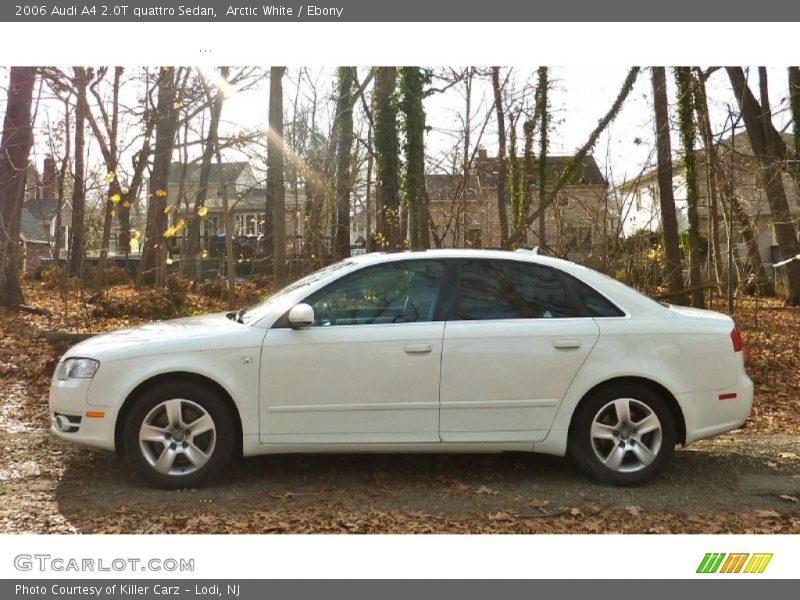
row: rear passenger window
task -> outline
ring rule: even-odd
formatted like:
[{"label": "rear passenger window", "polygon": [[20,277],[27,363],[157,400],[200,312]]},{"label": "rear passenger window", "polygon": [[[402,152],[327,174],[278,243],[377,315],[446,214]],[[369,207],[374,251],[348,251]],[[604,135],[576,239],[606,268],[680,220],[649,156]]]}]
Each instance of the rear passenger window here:
[{"label": "rear passenger window", "polygon": [[587,316],[581,307],[575,305],[553,269],[534,264],[509,261],[466,260],[461,263],[460,287],[455,309],[455,320],[478,320],[552,318]]},{"label": "rear passenger window", "polygon": [[586,284],[571,276],[565,275],[569,280],[572,287],[574,287],[580,301],[587,310],[590,315],[594,317],[618,317],[625,316],[625,313],[599,293]]}]

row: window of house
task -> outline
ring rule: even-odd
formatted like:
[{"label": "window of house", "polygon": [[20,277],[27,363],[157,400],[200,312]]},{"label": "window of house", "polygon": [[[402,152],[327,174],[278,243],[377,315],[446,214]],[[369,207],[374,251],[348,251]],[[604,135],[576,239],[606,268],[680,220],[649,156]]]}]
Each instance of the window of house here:
[{"label": "window of house", "polygon": [[219,216],[207,216],[203,221],[203,232],[206,237],[211,237],[216,235],[219,231]]},{"label": "window of house", "polygon": [[311,295],[304,301],[314,308],[315,326],[361,325],[422,322],[433,321],[445,266],[442,261],[426,260],[417,260],[386,263],[369,267],[343,277]]},{"label": "window of house", "polygon": [[484,320],[507,319],[556,318],[586,316],[583,311],[571,302],[564,287],[554,270],[540,265],[508,261],[467,260],[462,262],[460,276],[460,285],[453,317],[456,320]]},{"label": "window of house", "polygon": [[263,213],[247,212],[249,213],[237,213],[234,220],[235,226],[234,227],[236,235],[240,235],[255,236],[259,235],[264,231],[264,227],[266,215]]}]

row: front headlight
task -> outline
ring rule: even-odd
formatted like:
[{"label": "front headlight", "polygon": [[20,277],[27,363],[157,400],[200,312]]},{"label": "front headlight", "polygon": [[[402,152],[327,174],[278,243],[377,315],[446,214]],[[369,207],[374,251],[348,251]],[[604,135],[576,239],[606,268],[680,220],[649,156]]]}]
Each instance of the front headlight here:
[{"label": "front headlight", "polygon": [[77,378],[80,379],[92,379],[99,366],[99,361],[87,358],[69,358],[61,362],[57,370],[57,378],[60,380],[65,380]]}]

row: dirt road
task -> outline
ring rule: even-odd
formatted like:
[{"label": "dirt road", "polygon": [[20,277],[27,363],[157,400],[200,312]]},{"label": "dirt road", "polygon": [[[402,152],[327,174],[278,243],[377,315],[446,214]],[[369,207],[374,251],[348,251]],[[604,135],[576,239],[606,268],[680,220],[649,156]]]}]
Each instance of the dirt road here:
[{"label": "dirt road", "polygon": [[590,481],[567,460],[540,455],[352,455],[259,457],[240,461],[220,480],[203,489],[167,492],[150,489],[138,481],[125,463],[111,454],[66,444],[39,430],[24,428],[0,433],[0,532],[158,533],[163,532],[596,532],[800,532],[800,437],[739,432],[678,450],[670,467],[655,483],[639,488],[607,488]]}]

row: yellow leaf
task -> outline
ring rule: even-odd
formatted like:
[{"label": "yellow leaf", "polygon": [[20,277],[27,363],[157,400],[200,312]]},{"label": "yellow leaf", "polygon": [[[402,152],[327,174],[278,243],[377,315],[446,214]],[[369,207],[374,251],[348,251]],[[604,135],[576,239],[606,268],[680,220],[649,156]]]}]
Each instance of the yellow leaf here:
[{"label": "yellow leaf", "polygon": [[201,217],[205,217],[206,216],[208,212],[208,208],[204,206],[202,206],[197,210],[197,214]]},{"label": "yellow leaf", "polygon": [[207,258],[208,256],[208,252],[207,250],[203,250],[202,253],[202,258]]},{"label": "yellow leaf", "polygon": [[105,181],[108,183],[114,181],[115,177],[115,173],[113,172],[109,172],[105,177]]},{"label": "yellow leaf", "polygon": [[163,189],[157,189],[154,193],[156,197],[161,198],[163,198],[167,196],[167,192]]},{"label": "yellow leaf", "polygon": [[180,102],[174,102],[173,108],[174,110],[178,110],[183,107],[183,104]]},{"label": "yellow leaf", "polygon": [[169,214],[173,207],[170,205],[169,205],[165,207],[163,212],[165,213],[163,214]]},{"label": "yellow leaf", "polygon": [[111,212],[111,216],[113,217],[116,216],[116,211],[112,210]]},{"label": "yellow leaf", "polygon": [[163,236],[163,237],[168,238],[170,238],[174,236],[177,230],[173,227],[171,227],[164,231]]},{"label": "yellow leaf", "polygon": [[109,198],[114,204],[118,204],[120,202],[121,198],[122,197],[118,194],[114,194],[109,197]]},{"label": "yellow leaf", "polygon": [[168,265],[172,265],[174,261],[173,260],[173,259],[168,257],[166,260],[166,264]]}]

